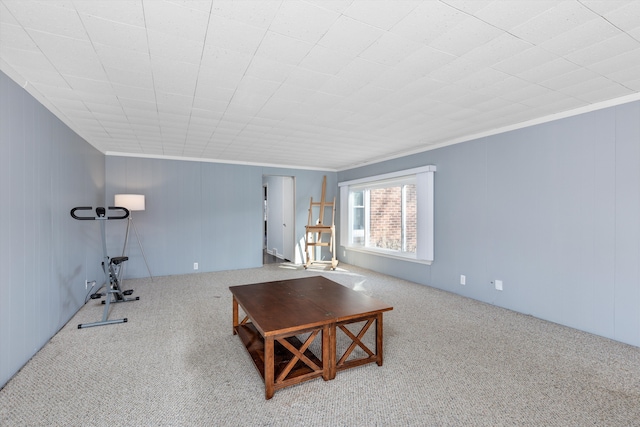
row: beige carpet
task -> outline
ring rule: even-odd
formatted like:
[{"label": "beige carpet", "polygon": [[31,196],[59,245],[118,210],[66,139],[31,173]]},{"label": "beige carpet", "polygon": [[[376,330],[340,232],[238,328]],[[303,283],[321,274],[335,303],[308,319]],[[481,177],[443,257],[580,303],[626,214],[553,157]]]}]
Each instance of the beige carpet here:
[{"label": "beige carpet", "polygon": [[[114,305],[110,318],[128,317],[129,323],[78,330],[77,324],[101,319],[103,306],[92,300],[0,391],[0,426],[221,426],[507,426],[640,426],[640,349],[416,284],[342,264],[337,271],[309,270],[287,264],[275,264],[256,269],[126,281],[124,288],[134,288],[141,301]],[[264,400],[264,384],[237,336],[231,335],[231,296],[227,286],[306,276],[319,274],[395,306],[393,311],[384,314],[385,363],[382,367],[372,364],[337,373],[337,379],[327,382],[319,378],[278,391],[272,400]]]}]

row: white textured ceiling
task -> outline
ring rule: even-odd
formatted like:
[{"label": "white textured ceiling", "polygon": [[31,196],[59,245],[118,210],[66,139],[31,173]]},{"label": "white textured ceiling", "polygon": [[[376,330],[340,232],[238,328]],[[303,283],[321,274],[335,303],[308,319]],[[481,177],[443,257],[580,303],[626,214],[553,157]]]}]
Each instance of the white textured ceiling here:
[{"label": "white textured ceiling", "polygon": [[42,0],[0,0],[0,69],[15,80],[81,136],[103,153],[280,165],[337,170],[418,151],[552,116],[640,95],[640,1],[592,0],[498,0],[387,1],[383,0]]}]

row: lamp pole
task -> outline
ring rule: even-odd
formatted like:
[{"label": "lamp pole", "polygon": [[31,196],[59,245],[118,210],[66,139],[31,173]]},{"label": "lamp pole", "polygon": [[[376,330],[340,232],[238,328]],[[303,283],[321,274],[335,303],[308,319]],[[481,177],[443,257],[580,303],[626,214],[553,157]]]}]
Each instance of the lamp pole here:
[{"label": "lamp pole", "polygon": [[133,211],[145,211],[145,196],[138,194],[115,194],[115,206],[127,208],[130,212],[128,219],[122,256],[125,256],[128,244],[129,236],[131,228],[133,229],[143,257],[143,259],[150,277],[153,281],[153,277],[148,264],[147,260],[132,214]]}]

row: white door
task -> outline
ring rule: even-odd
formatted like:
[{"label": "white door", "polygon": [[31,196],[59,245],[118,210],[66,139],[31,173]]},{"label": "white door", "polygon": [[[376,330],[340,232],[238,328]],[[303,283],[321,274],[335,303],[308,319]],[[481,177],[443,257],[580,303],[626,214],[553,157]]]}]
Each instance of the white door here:
[{"label": "white door", "polygon": [[294,253],[295,235],[295,186],[293,177],[283,177],[283,187],[282,185],[283,195],[282,199],[283,207],[282,211],[283,215],[283,250],[284,258],[291,261],[294,261],[295,251]]},{"label": "white door", "polygon": [[286,176],[266,176],[265,180],[267,184],[267,252],[280,258],[294,261],[295,251],[295,199],[294,178]]}]

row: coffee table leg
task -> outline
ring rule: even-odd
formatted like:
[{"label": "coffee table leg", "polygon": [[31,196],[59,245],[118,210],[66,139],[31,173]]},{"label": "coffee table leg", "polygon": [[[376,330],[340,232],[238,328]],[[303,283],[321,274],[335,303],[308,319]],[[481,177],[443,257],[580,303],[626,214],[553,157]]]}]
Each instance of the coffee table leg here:
[{"label": "coffee table leg", "polygon": [[265,393],[265,399],[271,399],[275,393],[274,382],[274,365],[275,361],[274,356],[274,337],[265,337],[264,346],[264,371]]},{"label": "coffee table leg", "polygon": [[382,367],[383,364],[383,317],[382,313],[378,313],[376,317],[376,346],[377,364]]},{"label": "coffee table leg", "polygon": [[322,332],[322,354],[323,372],[322,376],[325,381],[335,378],[335,340],[334,336],[335,326],[332,327],[328,325],[323,327]]},{"label": "coffee table leg", "polygon": [[238,303],[234,295],[233,298],[233,305],[232,303],[233,311],[232,317],[233,331],[233,335],[236,335],[236,328],[238,325]]},{"label": "coffee table leg", "polygon": [[337,338],[336,327],[336,323],[329,325],[329,360],[329,379],[335,379],[337,370],[336,366],[337,354],[336,356],[337,347],[336,342]]}]

